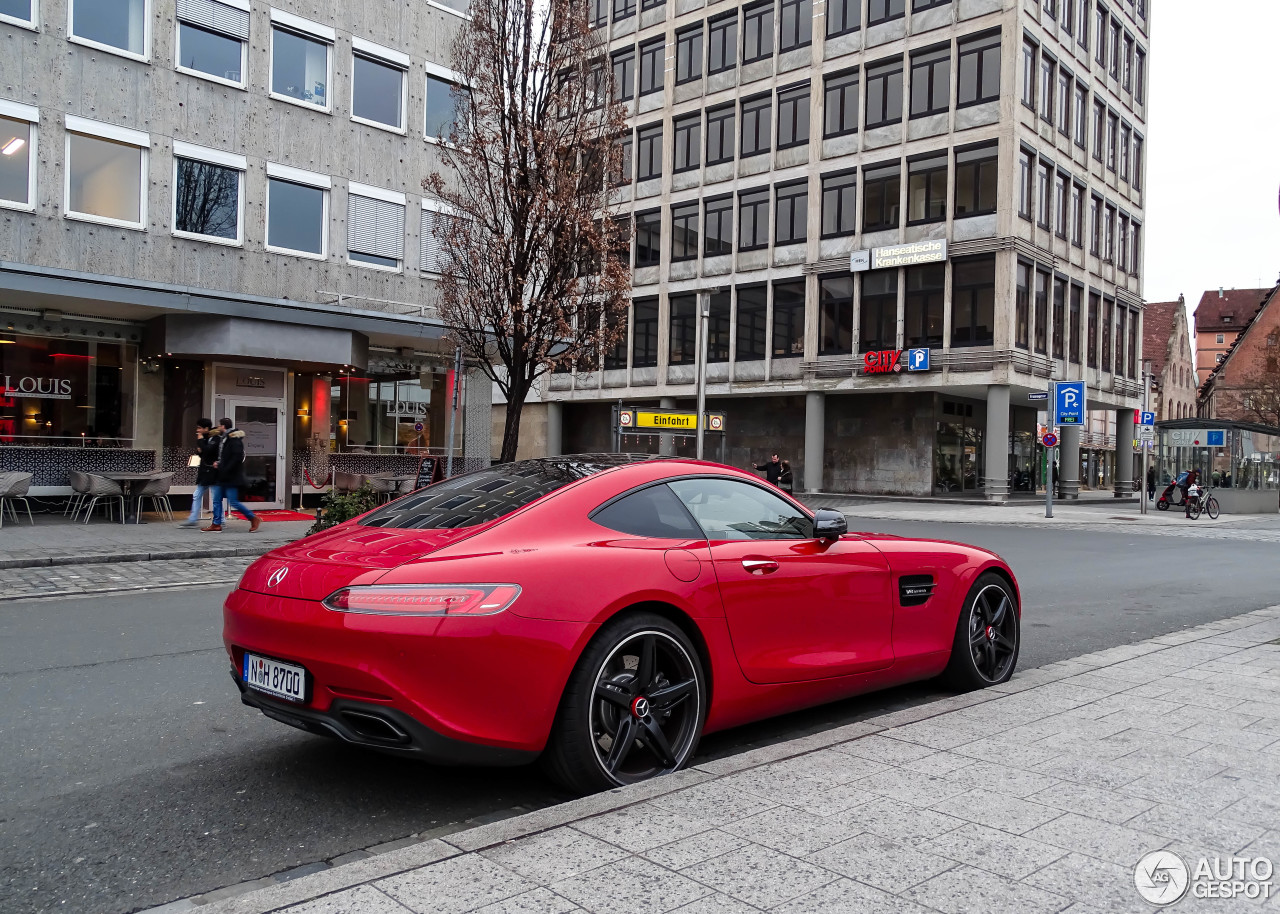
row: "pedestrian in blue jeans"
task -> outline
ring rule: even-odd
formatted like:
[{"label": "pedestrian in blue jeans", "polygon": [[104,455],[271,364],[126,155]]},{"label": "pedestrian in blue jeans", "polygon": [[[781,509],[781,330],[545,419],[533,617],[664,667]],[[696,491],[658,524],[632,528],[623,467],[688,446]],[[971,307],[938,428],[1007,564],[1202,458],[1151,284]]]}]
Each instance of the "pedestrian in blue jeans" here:
[{"label": "pedestrian in blue jeans", "polygon": [[227,498],[228,510],[235,509],[251,522],[250,532],[256,532],[262,520],[238,501],[238,490],[246,485],[244,470],[245,449],[244,444],[245,433],[235,427],[231,418],[222,418],[220,422],[221,431],[215,463],[216,479],[213,487],[214,515],[211,525],[202,529],[203,532],[221,532],[223,527],[222,499]]},{"label": "pedestrian in blue jeans", "polygon": [[[221,438],[212,430],[212,419],[202,418],[197,421],[196,432],[197,436],[194,453],[199,460],[190,514],[186,520],[179,524],[180,527],[191,527],[199,525],[205,491],[211,490],[216,481],[216,472],[215,463]],[[214,503],[215,518],[220,517],[220,504]]]}]

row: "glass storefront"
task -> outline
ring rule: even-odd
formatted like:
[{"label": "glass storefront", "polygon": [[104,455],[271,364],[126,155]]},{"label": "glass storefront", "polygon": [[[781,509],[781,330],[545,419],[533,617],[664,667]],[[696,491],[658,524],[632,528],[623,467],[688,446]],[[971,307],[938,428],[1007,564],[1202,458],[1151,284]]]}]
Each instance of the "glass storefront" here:
[{"label": "glass storefront", "polygon": [[130,447],[134,434],[134,408],[137,379],[137,352],[133,344],[35,336],[0,332],[0,443],[13,444],[77,445],[107,447]]},{"label": "glass storefront", "polygon": [[[427,370],[380,373],[365,377],[343,374],[332,378],[327,387],[331,406],[328,412],[329,449],[336,452],[405,453],[425,453],[432,448],[443,448],[446,443],[448,410],[451,400],[448,375]],[[300,407],[300,419],[323,419],[308,405]],[[304,438],[313,434],[309,428],[315,423],[309,420]],[[307,385],[300,384],[299,391],[307,390]],[[319,399],[312,390],[312,399]]]},{"label": "glass storefront", "polygon": [[984,431],[985,417],[980,408],[975,416],[974,404],[944,400],[941,404],[941,414],[937,426],[934,460],[934,494],[954,494],[979,491],[984,488],[983,470],[984,464]]}]

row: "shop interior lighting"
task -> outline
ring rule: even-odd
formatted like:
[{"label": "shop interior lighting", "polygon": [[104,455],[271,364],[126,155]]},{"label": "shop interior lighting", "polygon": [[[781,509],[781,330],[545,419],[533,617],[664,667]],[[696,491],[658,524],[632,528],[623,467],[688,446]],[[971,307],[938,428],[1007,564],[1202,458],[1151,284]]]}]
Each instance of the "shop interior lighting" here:
[{"label": "shop interior lighting", "polygon": [[18,137],[14,137],[0,149],[0,154],[7,156],[12,156],[21,150],[26,144],[25,140]]}]

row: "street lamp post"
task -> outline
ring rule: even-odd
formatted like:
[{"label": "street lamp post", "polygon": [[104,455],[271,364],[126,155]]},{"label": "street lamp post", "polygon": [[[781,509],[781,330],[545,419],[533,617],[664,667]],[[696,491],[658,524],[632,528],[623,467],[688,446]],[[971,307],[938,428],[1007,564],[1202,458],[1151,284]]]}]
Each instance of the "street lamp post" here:
[{"label": "street lamp post", "polygon": [[699,461],[704,459],[706,375],[707,370],[709,317],[711,291],[705,290],[699,294],[699,321],[698,325],[699,345],[697,369],[696,457]]}]

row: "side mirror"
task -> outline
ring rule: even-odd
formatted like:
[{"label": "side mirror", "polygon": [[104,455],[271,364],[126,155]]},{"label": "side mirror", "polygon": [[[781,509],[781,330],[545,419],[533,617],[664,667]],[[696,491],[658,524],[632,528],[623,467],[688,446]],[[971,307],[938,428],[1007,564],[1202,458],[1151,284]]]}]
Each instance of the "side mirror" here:
[{"label": "side mirror", "polygon": [[840,512],[827,509],[820,509],[815,512],[814,519],[814,537],[823,540],[835,540],[847,533],[848,529],[846,517]]}]

